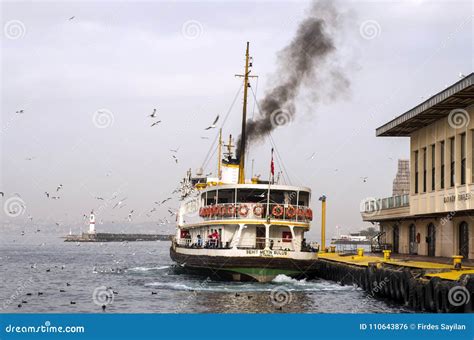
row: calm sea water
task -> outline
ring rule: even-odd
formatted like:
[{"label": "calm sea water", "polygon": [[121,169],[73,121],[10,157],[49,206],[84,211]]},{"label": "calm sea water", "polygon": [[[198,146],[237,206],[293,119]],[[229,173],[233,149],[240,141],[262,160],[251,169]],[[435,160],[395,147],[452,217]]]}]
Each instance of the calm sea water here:
[{"label": "calm sea water", "polygon": [[89,243],[67,243],[55,236],[45,236],[38,233],[34,236],[3,235],[0,240],[0,312],[33,313],[102,313],[102,304],[107,304],[105,313],[303,313],[389,313],[410,312],[400,306],[381,300],[377,300],[358,288],[323,280],[295,280],[282,275],[270,283],[239,283],[214,281],[202,276],[185,274],[169,258],[169,242]]}]

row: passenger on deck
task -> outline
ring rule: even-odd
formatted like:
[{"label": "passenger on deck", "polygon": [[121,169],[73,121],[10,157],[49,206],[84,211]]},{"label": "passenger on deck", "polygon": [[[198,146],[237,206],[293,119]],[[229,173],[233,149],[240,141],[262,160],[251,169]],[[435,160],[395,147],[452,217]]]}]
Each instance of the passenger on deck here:
[{"label": "passenger on deck", "polygon": [[202,247],[202,240],[201,235],[197,235],[197,247]]}]

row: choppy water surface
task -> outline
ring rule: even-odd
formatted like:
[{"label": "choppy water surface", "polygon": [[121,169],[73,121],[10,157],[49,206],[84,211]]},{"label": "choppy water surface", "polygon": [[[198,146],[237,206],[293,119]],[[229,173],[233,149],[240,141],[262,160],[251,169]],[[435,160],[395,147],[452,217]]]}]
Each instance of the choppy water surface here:
[{"label": "choppy water surface", "polygon": [[187,274],[175,267],[169,257],[169,242],[89,243],[65,243],[60,238],[49,236],[1,236],[0,243],[0,307],[3,312],[91,313],[102,312],[101,304],[107,304],[106,312],[146,313],[303,313],[395,313],[408,311],[397,305],[373,298],[360,289],[323,280],[295,280],[281,275],[271,283],[241,283],[214,281],[201,276]]}]

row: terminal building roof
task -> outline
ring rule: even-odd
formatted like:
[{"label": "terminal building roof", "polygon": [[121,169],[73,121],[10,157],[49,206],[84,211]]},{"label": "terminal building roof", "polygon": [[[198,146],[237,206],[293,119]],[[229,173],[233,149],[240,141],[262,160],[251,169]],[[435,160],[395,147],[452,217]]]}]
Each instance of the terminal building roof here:
[{"label": "terminal building roof", "polygon": [[442,91],[434,95],[427,100],[389,122],[382,126],[376,129],[376,136],[410,136],[411,133],[424,127],[436,121],[449,115],[450,112],[455,109],[464,109],[474,103],[474,72],[453,84]]}]

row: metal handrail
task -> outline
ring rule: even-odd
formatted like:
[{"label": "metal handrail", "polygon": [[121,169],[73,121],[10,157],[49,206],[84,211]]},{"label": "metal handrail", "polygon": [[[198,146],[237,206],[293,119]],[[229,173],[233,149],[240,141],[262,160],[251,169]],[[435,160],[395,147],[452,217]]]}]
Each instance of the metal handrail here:
[{"label": "metal handrail", "polygon": [[362,202],[361,208],[361,212],[367,213],[376,212],[381,210],[397,208],[404,207],[409,207],[409,194],[405,194],[403,195],[395,196],[377,199],[371,198],[367,199]]}]

